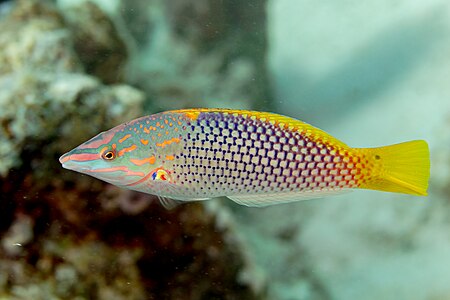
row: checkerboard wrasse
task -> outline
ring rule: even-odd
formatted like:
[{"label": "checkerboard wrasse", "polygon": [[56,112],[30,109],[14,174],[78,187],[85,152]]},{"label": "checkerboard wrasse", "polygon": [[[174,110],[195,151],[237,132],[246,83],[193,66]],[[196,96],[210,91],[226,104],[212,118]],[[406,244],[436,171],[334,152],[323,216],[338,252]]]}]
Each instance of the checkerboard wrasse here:
[{"label": "checkerboard wrasse", "polygon": [[264,206],[324,196],[352,189],[367,189],[423,196],[427,195],[430,166],[428,145],[425,141],[417,140],[376,148],[352,148],[323,131],[299,120],[277,114],[242,110],[216,109],[184,109],[164,112],[139,118],[123,124],[101,133],[62,156],[60,160],[64,168],[87,174],[120,187],[156,195],[166,207],[172,207],[177,202],[203,200],[224,196],[240,204],[248,206]]}]

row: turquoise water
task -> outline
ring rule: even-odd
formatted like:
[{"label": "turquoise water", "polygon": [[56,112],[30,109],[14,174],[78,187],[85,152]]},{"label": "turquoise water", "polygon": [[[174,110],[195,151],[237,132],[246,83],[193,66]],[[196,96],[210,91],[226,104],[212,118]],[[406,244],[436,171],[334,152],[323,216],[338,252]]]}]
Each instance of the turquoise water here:
[{"label": "turquoise water", "polygon": [[[343,1],[318,5],[311,1],[279,1],[270,5],[271,27],[270,67],[276,88],[275,93],[279,110],[309,121],[356,147],[379,146],[418,138],[427,140],[431,150],[431,178],[428,198],[422,198],[363,191],[341,196],[337,198],[301,203],[288,209],[290,214],[297,210],[290,225],[295,222],[302,228],[294,240],[302,251],[297,257],[306,256],[308,273],[325,291],[324,299],[448,299],[449,295],[446,277],[450,259],[445,217],[448,206],[448,155],[449,139],[447,134],[450,93],[445,82],[449,77],[449,60],[446,54],[449,48],[447,15],[450,8],[447,2],[433,1],[425,3],[402,1],[355,2]],[[285,277],[278,282],[277,289],[287,299],[309,299],[314,297],[305,293],[303,298],[294,296],[300,287]],[[295,249],[284,255],[293,257]],[[281,214],[289,212],[279,208]]]},{"label": "turquoise water", "polygon": [[[0,213],[0,299],[257,299],[292,300],[315,299],[449,299],[450,257],[448,187],[450,182],[449,171],[450,59],[450,5],[442,0],[424,2],[396,1],[319,3],[305,0],[205,1],[120,0],[108,1],[2,1],[0,5]],[[224,198],[164,209],[154,196],[119,189],[88,176],[62,169],[57,157],[100,132],[137,117],[161,111],[192,107],[217,107],[271,111],[309,122],[354,147],[373,147],[424,138],[430,145],[432,170],[427,198],[371,191],[359,191],[326,198],[261,208],[241,207]]]}]

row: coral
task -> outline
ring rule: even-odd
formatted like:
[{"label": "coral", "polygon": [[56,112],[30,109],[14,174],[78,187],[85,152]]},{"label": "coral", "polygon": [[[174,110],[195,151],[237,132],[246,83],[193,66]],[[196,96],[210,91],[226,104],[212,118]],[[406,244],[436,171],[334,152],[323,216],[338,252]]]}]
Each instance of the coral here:
[{"label": "coral", "polygon": [[[22,259],[11,259],[11,254],[0,251],[1,272],[10,278],[8,282],[0,280],[0,292],[18,297],[51,298],[109,299],[112,295],[120,299],[258,299],[264,292],[264,283],[255,278],[249,280],[244,277],[253,274],[250,260],[237,236],[233,218],[226,208],[218,206],[206,209],[198,203],[184,205],[168,212],[153,200],[146,209],[132,214],[124,214],[120,207],[126,196],[116,187],[106,189],[103,183],[85,178],[69,183],[56,176],[45,188],[45,194],[33,178],[17,184],[16,189],[23,192],[13,192],[4,196],[11,198],[18,205],[15,209],[34,221],[31,225],[35,235],[27,239],[21,238],[24,234],[16,229],[23,216],[17,218],[8,233],[2,238],[2,245],[24,241],[20,253],[13,255]],[[137,197],[143,197],[133,192],[128,192],[131,201]],[[37,195],[29,198],[23,195]]]},{"label": "coral", "polygon": [[0,144],[0,175],[6,175],[10,168],[20,163],[19,157],[24,147],[40,147],[48,141],[57,137],[57,142],[43,148],[44,156],[49,157],[54,153],[64,152],[68,145],[75,145],[85,139],[87,135],[93,135],[103,128],[107,128],[137,116],[141,113],[141,104],[144,98],[142,93],[128,86],[123,85],[107,86],[103,85],[95,78],[81,72],[84,68],[73,48],[73,38],[69,29],[65,27],[60,14],[50,7],[30,1],[20,1],[10,15],[1,20],[0,46],[5,50],[0,52]]},{"label": "coral", "polygon": [[126,45],[119,35],[114,24],[108,16],[96,5],[91,2],[85,2],[77,5],[66,5],[62,11],[70,27],[73,34],[73,40],[74,48],[87,73],[101,79],[103,83],[111,84],[124,81],[124,70],[128,56],[128,50]]},{"label": "coral", "polygon": [[32,230],[33,226],[33,220],[29,216],[23,215],[19,215],[9,229],[9,230],[4,236],[1,241],[2,247],[6,254],[10,256],[17,256],[23,253],[23,247],[27,245],[33,238],[33,234]]},{"label": "coral", "polygon": [[23,71],[54,72],[80,72],[84,69],[72,47],[72,39],[70,31],[64,24],[64,19],[57,11],[50,6],[42,5],[37,1],[31,1],[21,0],[14,3],[10,12],[0,20],[0,24],[2,28],[0,35],[0,46],[2,50],[0,54],[0,74],[3,75]]},{"label": "coral", "polygon": [[128,249],[114,249],[98,241],[87,241],[80,245],[76,244],[72,236],[66,236],[62,242],[57,236],[50,236],[44,241],[38,241],[38,246],[27,248],[28,260],[31,255],[36,255],[35,261],[17,261],[0,259],[2,274],[11,278],[7,281],[2,280],[0,286],[0,292],[21,299],[146,299],[139,272],[136,263],[140,255],[138,250]]}]

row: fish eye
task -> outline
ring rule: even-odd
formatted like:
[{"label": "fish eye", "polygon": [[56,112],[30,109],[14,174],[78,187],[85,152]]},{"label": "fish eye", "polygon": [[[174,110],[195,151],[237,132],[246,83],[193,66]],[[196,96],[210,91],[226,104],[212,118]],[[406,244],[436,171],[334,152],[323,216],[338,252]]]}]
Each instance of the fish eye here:
[{"label": "fish eye", "polygon": [[105,160],[113,160],[115,157],[115,152],[113,151],[107,151],[102,154],[102,158]]}]

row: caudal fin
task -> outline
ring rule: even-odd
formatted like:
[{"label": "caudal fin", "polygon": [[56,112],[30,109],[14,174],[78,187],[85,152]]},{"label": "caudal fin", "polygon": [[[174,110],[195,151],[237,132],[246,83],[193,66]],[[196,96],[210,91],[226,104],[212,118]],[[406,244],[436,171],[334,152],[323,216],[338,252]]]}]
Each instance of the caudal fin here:
[{"label": "caudal fin", "polygon": [[383,147],[360,149],[369,161],[373,163],[373,168],[368,175],[367,180],[359,186],[361,188],[425,196],[427,195],[428,182],[430,174],[430,156],[428,146],[426,142],[422,140],[417,140]]}]

